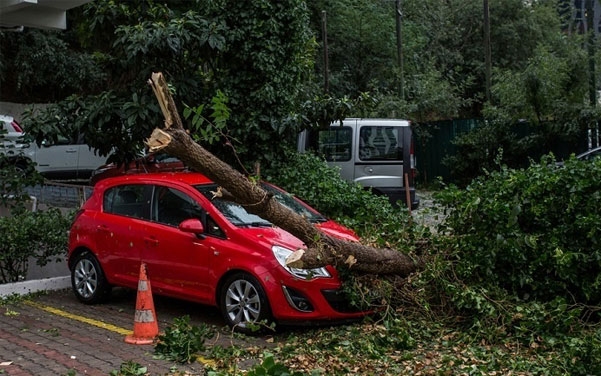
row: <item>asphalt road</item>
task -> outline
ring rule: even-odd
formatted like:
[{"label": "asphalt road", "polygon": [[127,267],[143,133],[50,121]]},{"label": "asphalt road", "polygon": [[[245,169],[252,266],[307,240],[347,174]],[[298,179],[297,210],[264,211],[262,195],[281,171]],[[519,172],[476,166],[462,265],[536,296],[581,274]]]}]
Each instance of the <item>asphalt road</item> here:
[{"label": "asphalt road", "polygon": [[[181,364],[170,361],[154,359],[154,345],[133,345],[125,342],[125,336],[133,331],[136,300],[136,291],[115,288],[108,303],[91,306],[80,303],[70,290],[53,291],[24,300],[9,301],[0,306],[0,374],[24,376],[91,375],[107,375],[120,369],[121,365],[131,360],[147,368],[149,375],[204,375],[205,364],[211,361],[205,359],[189,364]],[[189,315],[191,325],[207,324],[215,326],[218,335],[206,342],[207,346],[219,344],[225,347],[234,344],[240,346],[256,346],[260,348],[273,346],[273,337],[269,335],[254,337],[231,335],[217,309],[189,302],[161,297],[154,295],[155,314],[161,335],[174,319]],[[242,369],[253,364],[252,360],[236,365]]]}]

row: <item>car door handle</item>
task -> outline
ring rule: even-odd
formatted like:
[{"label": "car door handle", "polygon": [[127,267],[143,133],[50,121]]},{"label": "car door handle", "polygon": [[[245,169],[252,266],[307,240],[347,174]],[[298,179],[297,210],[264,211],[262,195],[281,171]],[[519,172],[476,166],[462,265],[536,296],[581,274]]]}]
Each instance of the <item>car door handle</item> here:
[{"label": "car door handle", "polygon": [[97,231],[100,232],[106,233],[110,232],[109,228],[103,225],[99,225],[101,226],[97,226]]},{"label": "car door handle", "polygon": [[157,239],[149,237],[147,237],[143,239],[147,245],[156,246],[160,243],[159,242]]},{"label": "car door handle", "polygon": [[76,153],[77,151],[77,149],[68,149],[67,148],[66,153]]}]

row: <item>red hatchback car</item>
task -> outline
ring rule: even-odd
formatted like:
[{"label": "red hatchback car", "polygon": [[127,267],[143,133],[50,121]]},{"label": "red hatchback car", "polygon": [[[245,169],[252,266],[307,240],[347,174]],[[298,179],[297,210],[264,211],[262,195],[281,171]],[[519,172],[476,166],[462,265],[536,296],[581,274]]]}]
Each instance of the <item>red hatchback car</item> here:
[{"label": "red hatchback car", "polygon": [[[153,293],[189,300],[219,307],[227,324],[242,332],[250,332],[249,323],[266,321],[290,324],[311,321],[333,321],[359,318],[368,314],[350,306],[342,293],[337,271],[331,266],[308,270],[290,268],[285,265],[285,259],[294,250],[305,247],[299,239],[231,202],[211,197],[218,186],[202,174],[191,172],[129,175],[104,179],[97,183],[90,197],[76,216],[70,232],[68,261],[74,293],[81,302],[92,304],[107,298],[112,285],[137,289],[141,261],[145,263]],[[281,204],[304,216],[327,234],[351,241],[358,240],[354,232],[324,217],[303,202],[275,186],[264,183],[263,188],[272,193]]]}]

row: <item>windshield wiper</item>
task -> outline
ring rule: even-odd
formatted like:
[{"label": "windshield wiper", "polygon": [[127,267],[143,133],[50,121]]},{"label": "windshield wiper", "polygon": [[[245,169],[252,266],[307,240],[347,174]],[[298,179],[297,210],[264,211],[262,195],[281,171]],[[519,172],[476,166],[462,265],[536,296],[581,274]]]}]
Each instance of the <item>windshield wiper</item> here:
[{"label": "windshield wiper", "polygon": [[248,222],[240,223],[237,225],[244,227],[273,227],[273,225],[269,222],[261,221],[257,221],[255,222]]}]

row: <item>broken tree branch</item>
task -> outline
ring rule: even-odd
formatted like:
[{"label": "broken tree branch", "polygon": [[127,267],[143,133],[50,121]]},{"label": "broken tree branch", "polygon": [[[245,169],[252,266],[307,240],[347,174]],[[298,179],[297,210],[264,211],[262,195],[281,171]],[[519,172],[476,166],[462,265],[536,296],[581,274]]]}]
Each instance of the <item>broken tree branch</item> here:
[{"label": "broken tree branch", "polygon": [[258,215],[290,233],[305,243],[307,249],[297,251],[286,260],[289,266],[308,269],[329,265],[344,265],[356,272],[378,275],[391,274],[406,276],[417,269],[417,264],[408,256],[395,250],[374,248],[355,242],[344,241],[327,235],[301,216],[283,206],[263,190],[259,185],[216,157],[194,141],[184,129],[166,82],[161,73],[153,73],[151,84],[165,116],[165,129],[155,129],[147,142],[151,151],[162,150],[182,160],[188,167],[205,175],[221,187],[227,195],[227,198],[243,206],[248,212]]}]

